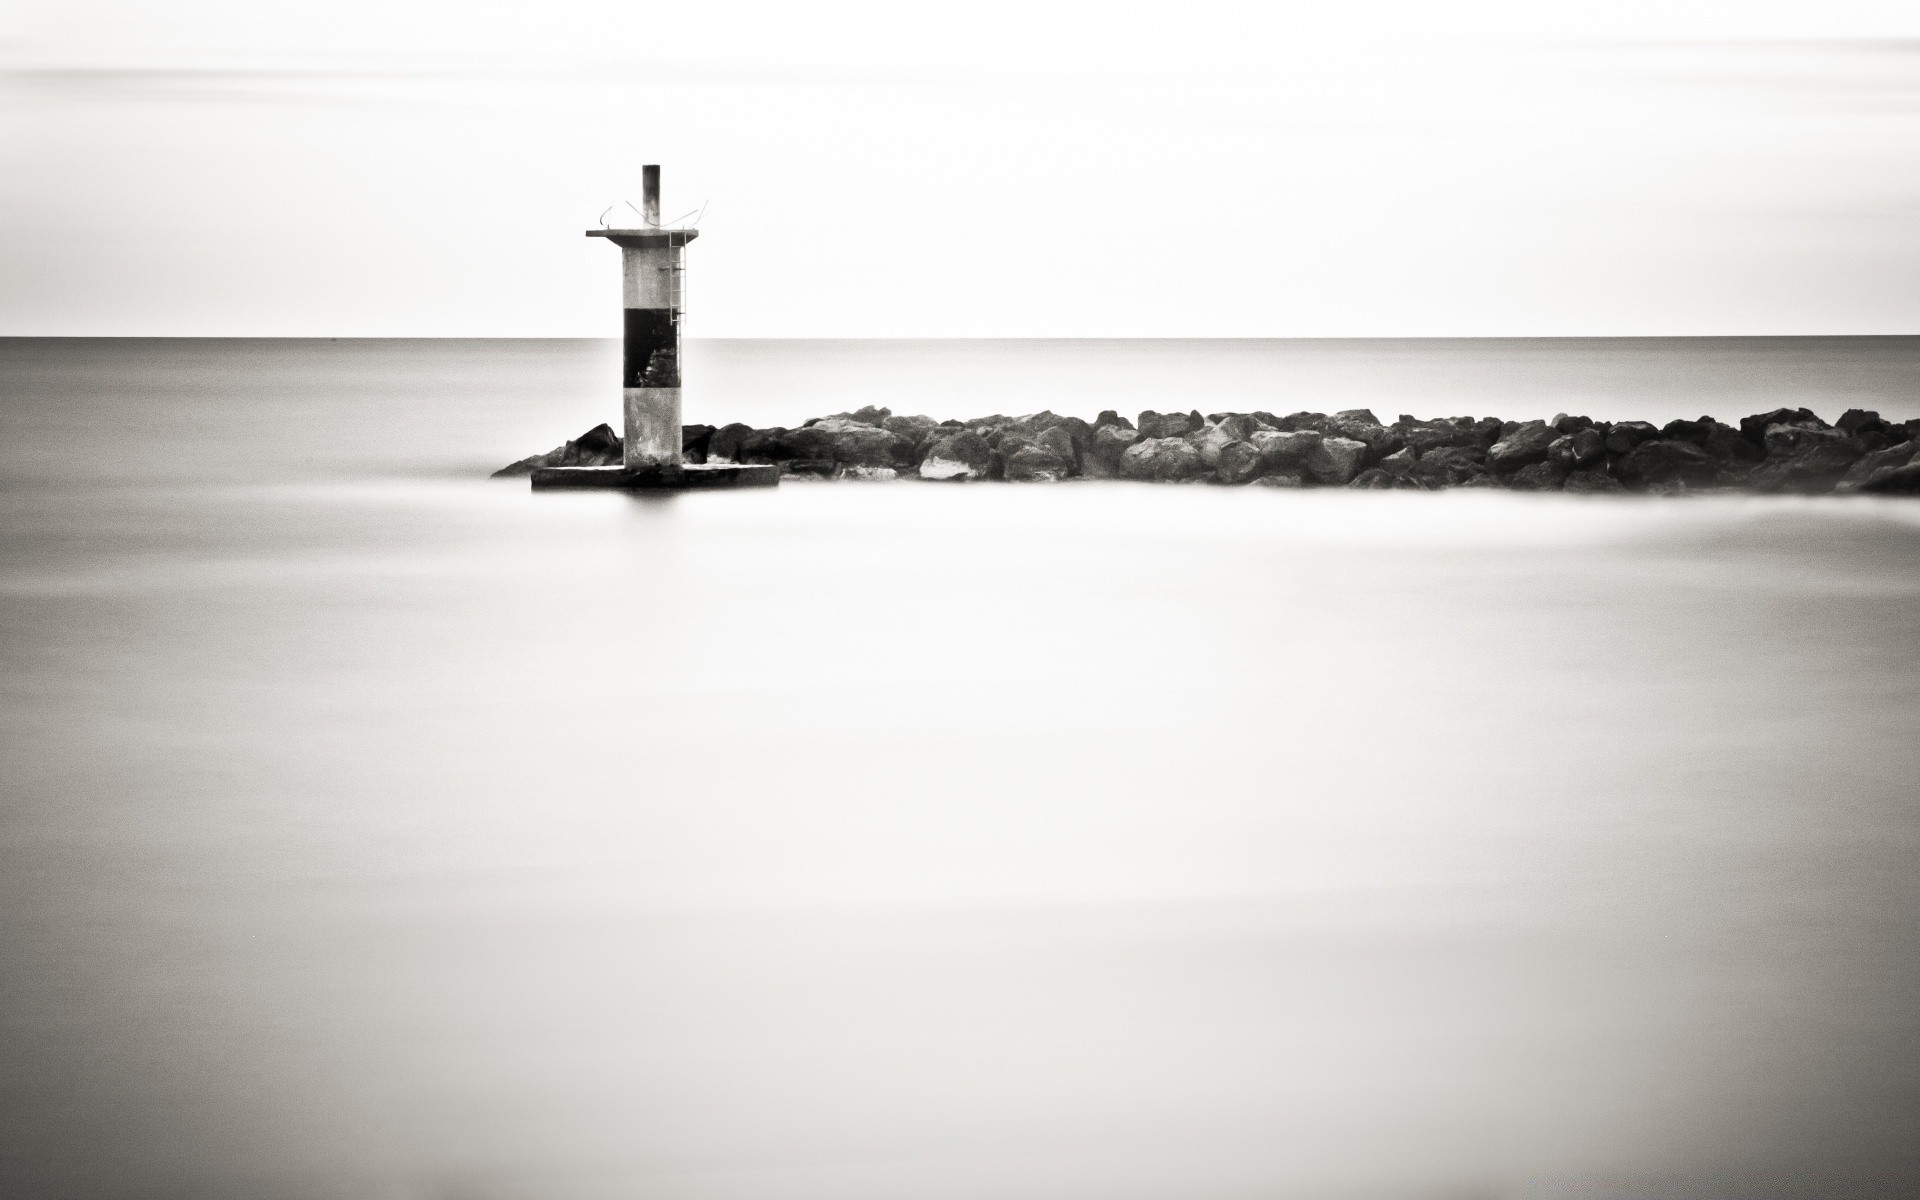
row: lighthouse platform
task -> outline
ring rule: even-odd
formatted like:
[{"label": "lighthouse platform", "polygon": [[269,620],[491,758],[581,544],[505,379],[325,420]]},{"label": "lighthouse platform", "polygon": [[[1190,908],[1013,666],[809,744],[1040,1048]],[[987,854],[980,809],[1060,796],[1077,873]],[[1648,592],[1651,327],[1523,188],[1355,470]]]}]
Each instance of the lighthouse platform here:
[{"label": "lighthouse platform", "polygon": [[537,489],[707,490],[773,486],[778,484],[781,472],[779,467],[771,464],[740,464],[710,463],[637,467],[561,467],[535,468],[531,475],[531,487]]}]

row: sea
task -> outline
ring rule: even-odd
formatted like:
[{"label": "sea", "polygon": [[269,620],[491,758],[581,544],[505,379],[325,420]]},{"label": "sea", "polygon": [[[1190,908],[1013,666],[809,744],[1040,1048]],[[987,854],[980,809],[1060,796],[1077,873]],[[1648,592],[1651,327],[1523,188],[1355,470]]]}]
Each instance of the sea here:
[{"label": "sea", "polygon": [[[0,360],[0,1195],[35,1200],[1824,1200],[1920,1194],[1920,501],[1858,496],[1649,498],[1154,486],[786,482],[776,489],[704,494],[539,493],[488,472],[618,417],[617,346],[601,341],[11,339]],[[1920,337],[1418,341],[693,341],[687,351],[687,420],[781,425],[872,404],[935,416],[1250,409],[1655,420],[1800,406],[1920,417]]]}]

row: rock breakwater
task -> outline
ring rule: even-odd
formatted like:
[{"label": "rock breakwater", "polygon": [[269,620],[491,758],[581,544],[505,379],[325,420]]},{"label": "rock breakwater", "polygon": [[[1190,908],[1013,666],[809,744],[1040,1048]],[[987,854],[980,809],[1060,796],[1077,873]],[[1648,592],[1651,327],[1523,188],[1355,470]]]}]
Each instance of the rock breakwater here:
[{"label": "rock breakwater", "polygon": [[[682,446],[688,462],[774,463],[788,476],[826,479],[1041,482],[1099,479],[1171,483],[1427,490],[1458,487],[1585,493],[1633,492],[1659,494],[1738,489],[1774,493],[1920,494],[1920,420],[1891,422],[1870,411],[1851,409],[1831,424],[1807,408],[1780,409],[1743,418],[1736,427],[1707,417],[1665,423],[1597,421],[1580,415],[1515,423],[1491,417],[1416,418],[1404,415],[1386,424],[1365,408],[1334,413],[1140,413],[1134,421],[1107,410],[1094,421],[1047,412],[943,421],[868,407],[807,421],[797,428],[685,425]],[[574,440],[501,469],[497,477],[529,473],[536,467],[618,465],[621,439],[604,424]]]}]

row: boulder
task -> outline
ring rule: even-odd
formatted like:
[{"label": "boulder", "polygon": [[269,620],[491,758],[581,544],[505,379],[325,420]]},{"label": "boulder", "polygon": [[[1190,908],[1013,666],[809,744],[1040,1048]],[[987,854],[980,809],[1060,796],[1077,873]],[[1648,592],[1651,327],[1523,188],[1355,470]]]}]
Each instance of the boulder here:
[{"label": "boulder", "polygon": [[708,457],[710,461],[741,462],[741,446],[745,437],[754,432],[751,426],[735,422],[721,427],[714,432],[708,443]]},{"label": "boulder", "polygon": [[866,481],[890,481],[899,477],[896,468],[860,465],[851,466],[840,466],[833,472],[832,477],[837,480]]},{"label": "boulder", "polygon": [[1439,446],[1422,453],[1412,472],[1414,478],[1437,487],[1459,486],[1473,478],[1487,474],[1484,463],[1486,451],[1476,446],[1455,446]]},{"label": "boulder", "polygon": [[1173,413],[1160,414],[1150,409],[1139,414],[1138,429],[1142,439],[1182,438],[1201,429],[1206,422],[1196,413],[1190,414]]},{"label": "boulder", "polygon": [[1516,470],[1506,477],[1506,485],[1513,490],[1528,491],[1560,491],[1568,473],[1563,466],[1548,460],[1541,460]]},{"label": "boulder", "polygon": [[1855,489],[1880,472],[1906,465],[1914,460],[1920,447],[1911,442],[1904,442],[1899,445],[1884,448],[1867,453],[1854,462],[1842,478],[1840,488],[1851,490]]},{"label": "boulder", "polygon": [[1603,470],[1591,469],[1573,471],[1567,475],[1561,489],[1567,493],[1586,494],[1604,494],[1625,492],[1623,485]]},{"label": "boulder", "polygon": [[791,460],[794,456],[786,444],[786,436],[790,431],[782,427],[772,427],[763,429],[750,429],[740,440],[738,462],[752,464],[777,463]]},{"label": "boulder", "polygon": [[1040,434],[1035,443],[1038,448],[1048,451],[1066,463],[1070,473],[1076,473],[1083,453],[1090,439],[1091,428],[1077,418],[1071,418],[1048,428]]},{"label": "boulder", "polygon": [[878,423],[880,427],[903,438],[912,443],[920,444],[940,426],[932,417],[921,415],[890,415]]},{"label": "boulder", "polygon": [[1707,486],[1719,481],[1720,465],[1702,449],[1687,442],[1656,439],[1642,443],[1617,462],[1614,475],[1629,488],[1649,490],[1676,485],[1690,487]]},{"label": "boulder", "polygon": [[1115,478],[1119,476],[1121,458],[1127,449],[1139,440],[1140,433],[1129,425],[1102,424],[1095,429],[1089,450],[1082,463],[1082,473],[1091,478]]},{"label": "boulder", "polygon": [[1504,475],[1546,460],[1551,446],[1561,435],[1544,421],[1531,421],[1519,425],[1507,432],[1488,451],[1487,466],[1495,474]]},{"label": "boulder", "polygon": [[1810,410],[1805,408],[1793,409],[1779,408],[1766,413],[1746,417],[1741,419],[1739,428],[1742,436],[1757,446],[1763,445],[1766,431],[1775,424],[1790,424],[1812,429],[1828,429],[1825,422]]},{"label": "boulder", "polygon": [[1598,432],[1589,427],[1559,437],[1550,444],[1548,451],[1548,460],[1560,466],[1564,472],[1587,468],[1601,461],[1605,455],[1605,440]]},{"label": "boulder", "polygon": [[1376,464],[1377,468],[1387,471],[1391,475],[1402,478],[1410,478],[1419,460],[1412,450],[1403,447],[1384,457]]},{"label": "boulder", "polygon": [[688,463],[705,464],[708,460],[710,441],[716,430],[714,426],[697,424],[682,426],[682,460]]},{"label": "boulder", "polygon": [[1349,481],[1345,486],[1351,489],[1368,490],[1380,490],[1391,489],[1403,486],[1405,481],[1379,466],[1362,471]]},{"label": "boulder", "polygon": [[1857,439],[1837,429],[1814,428],[1800,423],[1775,423],[1764,434],[1766,460],[1754,468],[1749,480],[1752,486],[1762,490],[1807,493],[1830,491],[1864,453],[1864,448]]},{"label": "boulder", "polygon": [[1710,455],[1728,465],[1759,462],[1764,456],[1765,452],[1730,426],[1714,421],[1697,443]]},{"label": "boulder", "polygon": [[622,439],[604,422],[576,438],[549,451],[517,461],[493,473],[492,478],[530,475],[535,468],[565,467],[614,466],[622,463],[623,451]]},{"label": "boulder", "polygon": [[1006,458],[1004,464],[1004,478],[1009,482],[1057,482],[1069,477],[1073,471],[1070,442],[1065,456],[1043,445],[1037,443],[1025,446]]},{"label": "boulder", "polygon": [[1920,461],[1903,466],[1884,469],[1861,484],[1859,490],[1867,494],[1904,495],[1920,495]]},{"label": "boulder", "polygon": [[946,481],[969,481],[986,477],[990,472],[994,457],[993,450],[982,436],[973,430],[963,429],[951,433],[935,441],[917,467],[917,474],[924,479]]},{"label": "boulder", "polygon": [[1642,444],[1658,437],[1659,431],[1650,423],[1638,421],[1616,423],[1605,437],[1605,449],[1614,456],[1625,456]]},{"label": "boulder", "polygon": [[1209,424],[1186,438],[1199,453],[1210,470],[1216,467],[1223,447],[1245,439],[1226,427],[1218,424]]},{"label": "boulder", "polygon": [[1350,438],[1334,436],[1321,438],[1308,453],[1305,464],[1312,477],[1320,483],[1335,486],[1344,485],[1351,481],[1361,470],[1368,452],[1366,444]]},{"label": "boulder", "polygon": [[1402,443],[1395,432],[1379,423],[1370,410],[1358,409],[1339,412],[1329,422],[1329,433],[1362,443],[1368,448],[1367,461],[1376,461],[1401,448]]},{"label": "boulder", "polygon": [[829,417],[791,431],[784,440],[794,459],[826,459],[845,465],[890,466],[911,460],[912,443],[899,435],[872,424],[844,417]]},{"label": "boulder", "polygon": [[1261,486],[1298,489],[1305,486],[1305,480],[1302,474],[1296,471],[1276,471],[1259,477],[1253,481],[1255,485]]},{"label": "boulder", "polygon": [[1178,482],[1195,479],[1207,473],[1207,468],[1198,451],[1182,437],[1142,438],[1123,453],[1120,464],[1120,476],[1129,479],[1158,482]]},{"label": "boulder", "polygon": [[1132,423],[1112,410],[1103,410],[1099,415],[1094,424],[1094,430],[1111,426],[1130,430],[1134,428]]},{"label": "boulder", "polygon": [[1452,447],[1480,447],[1484,445],[1472,420],[1465,418],[1442,420],[1421,421],[1404,415],[1392,428],[1402,445],[1421,455],[1436,449]]},{"label": "boulder", "polygon": [[1223,484],[1236,485],[1245,484],[1259,477],[1265,469],[1260,449],[1247,441],[1234,441],[1221,449],[1217,456],[1215,467],[1216,476]]},{"label": "boulder", "polygon": [[1304,467],[1310,452],[1322,441],[1322,434],[1312,431],[1275,431],[1257,430],[1247,440],[1261,452],[1266,473]]}]

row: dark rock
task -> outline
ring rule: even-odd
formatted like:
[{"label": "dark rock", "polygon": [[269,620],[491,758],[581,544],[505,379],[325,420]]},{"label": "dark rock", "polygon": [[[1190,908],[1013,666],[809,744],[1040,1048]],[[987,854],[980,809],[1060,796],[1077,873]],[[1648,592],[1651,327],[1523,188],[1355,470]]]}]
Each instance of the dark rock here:
[{"label": "dark rock", "polygon": [[843,465],[892,466],[899,462],[911,462],[912,443],[899,435],[875,425],[843,417],[829,417],[788,433],[784,440],[793,459],[827,459]]},{"label": "dark rock", "polygon": [[1253,481],[1255,485],[1260,486],[1297,489],[1305,486],[1305,480],[1300,472],[1288,471],[1280,471],[1263,475]]},{"label": "dark rock", "polygon": [[1508,431],[1488,451],[1487,466],[1493,473],[1503,475],[1546,460],[1551,445],[1561,435],[1543,421],[1531,421],[1519,425]]},{"label": "dark rock", "polygon": [[1484,464],[1486,451],[1476,446],[1441,446],[1422,453],[1412,472],[1413,477],[1431,485],[1440,487],[1459,486],[1474,478],[1488,473]]},{"label": "dark rock", "polygon": [[1066,464],[1069,474],[1076,473],[1087,442],[1090,438],[1091,428],[1076,418],[1070,418],[1043,431],[1035,441],[1036,447],[1052,454]]},{"label": "dark rock", "polygon": [[1362,443],[1367,449],[1366,462],[1374,462],[1401,448],[1402,444],[1397,434],[1377,421],[1369,409],[1343,410],[1329,421],[1329,433]]},{"label": "dark rock", "polygon": [[1906,465],[1915,460],[1917,447],[1909,442],[1868,452],[1854,463],[1842,478],[1840,487],[1852,489],[1857,487],[1881,472]]},{"label": "dark rock", "polygon": [[853,412],[841,415],[853,421],[878,427],[882,425],[884,421],[892,415],[891,410],[883,407],[865,406]]},{"label": "dark rock", "polygon": [[991,447],[1005,459],[1030,446],[1037,444],[1038,439],[1037,435],[1028,430],[1013,425],[987,434],[986,439]]},{"label": "dark rock", "polygon": [[1573,435],[1593,428],[1594,422],[1586,416],[1559,414],[1551,424],[1561,435]]},{"label": "dark rock", "polygon": [[1436,449],[1452,447],[1485,447],[1479,431],[1470,419],[1422,421],[1403,416],[1392,428],[1403,445],[1421,455]]},{"label": "dark rock", "polygon": [[1058,482],[1069,477],[1073,471],[1070,442],[1066,457],[1042,444],[1036,443],[1024,447],[1005,459],[1004,478],[1009,482]]},{"label": "dark rock", "polygon": [[708,461],[710,441],[716,431],[715,427],[708,425],[682,425],[682,456],[684,462],[702,464]]},{"label": "dark rock", "polygon": [[1263,456],[1259,448],[1247,441],[1235,441],[1222,448],[1217,457],[1215,467],[1216,477],[1224,484],[1236,485],[1248,483],[1260,476],[1264,470]]},{"label": "dark rock", "polygon": [[744,463],[778,463],[788,461],[795,457],[786,443],[786,437],[790,431],[782,427],[772,427],[764,429],[751,429],[740,440],[738,461]]},{"label": "dark rock", "polygon": [[1201,429],[1205,423],[1197,414],[1160,414],[1148,409],[1139,414],[1138,429],[1142,440],[1173,438],[1182,438]]},{"label": "dark rock", "polygon": [[1306,466],[1313,478],[1323,484],[1338,486],[1349,482],[1360,472],[1369,448],[1363,443],[1352,439],[1337,437],[1322,437],[1306,456]]},{"label": "dark rock", "polygon": [[1119,478],[1120,461],[1125,451],[1139,440],[1139,433],[1129,425],[1101,425],[1095,429],[1089,450],[1082,462],[1082,474],[1090,478]]},{"label": "dark rock", "polygon": [[880,427],[903,438],[912,443],[919,444],[924,442],[939,426],[931,417],[922,415],[890,415],[879,422]]},{"label": "dark rock", "polygon": [[1562,487],[1565,492],[1583,494],[1599,494],[1620,493],[1625,490],[1622,484],[1602,470],[1576,470],[1567,475]]},{"label": "dark rock", "polygon": [[797,476],[827,478],[833,477],[840,465],[830,459],[808,458],[795,458],[782,463],[783,474]]},{"label": "dark rock", "polygon": [[619,466],[623,457],[622,439],[604,422],[577,438],[564,443],[550,451],[520,460],[493,473],[492,478],[530,475],[535,468],[603,466]]},{"label": "dark rock", "polygon": [[1067,436],[1072,444],[1076,461],[1084,456],[1091,447],[1093,427],[1080,417],[1061,417],[1047,432],[1058,432]]},{"label": "dark rock", "polygon": [[708,443],[708,461],[741,462],[741,446],[745,437],[754,432],[751,426],[736,422],[721,427],[714,432]]},{"label": "dark rock", "polygon": [[1322,440],[1322,434],[1311,430],[1293,431],[1272,431],[1260,430],[1253,433],[1248,440],[1261,452],[1266,473],[1304,467],[1311,452]]},{"label": "dark rock", "polygon": [[971,430],[959,430],[935,441],[917,467],[917,474],[924,479],[951,481],[967,481],[988,477],[993,466],[994,452],[981,435]]},{"label": "dark rock", "polygon": [[1650,423],[1639,421],[1616,423],[1606,436],[1605,445],[1608,452],[1616,456],[1624,456],[1642,444],[1658,437],[1659,431]]},{"label": "dark rock", "polygon": [[1920,495],[1920,461],[1903,466],[1885,469],[1879,472],[1860,485],[1859,491],[1868,494],[1903,495]]},{"label": "dark rock", "polygon": [[1094,430],[1111,426],[1126,429],[1134,429],[1133,423],[1120,416],[1114,410],[1103,410],[1099,415],[1094,424]]},{"label": "dark rock", "polygon": [[1711,485],[1720,479],[1720,464],[1699,447],[1687,442],[1655,439],[1642,443],[1619,460],[1615,467],[1615,476],[1629,488],[1648,490],[1675,484],[1693,487]]},{"label": "dark rock", "polygon": [[1187,440],[1199,453],[1210,470],[1217,466],[1220,453],[1225,446],[1245,439],[1237,436],[1228,428],[1215,424],[1208,424],[1198,431],[1187,436]]},{"label": "dark rock", "polygon": [[1807,408],[1791,409],[1779,408],[1766,413],[1745,417],[1740,421],[1740,431],[1743,437],[1756,445],[1763,445],[1767,429],[1777,424],[1790,424],[1812,429],[1826,429],[1828,424]]},{"label": "dark rock", "polygon": [[1733,464],[1759,462],[1764,456],[1764,450],[1747,439],[1733,428],[1718,422],[1710,422],[1711,426],[1698,443],[1708,454],[1724,463]]},{"label": "dark rock", "polygon": [[1506,479],[1507,486],[1513,490],[1530,491],[1555,491],[1560,490],[1568,473],[1565,468],[1551,461],[1543,460],[1528,465],[1513,472]]},{"label": "dark rock", "polygon": [[1548,460],[1558,465],[1565,471],[1587,468],[1601,461],[1605,455],[1605,441],[1597,431],[1589,427],[1563,435],[1550,444],[1548,451]]},{"label": "dark rock", "polygon": [[1352,478],[1345,486],[1352,489],[1371,490],[1393,489],[1403,485],[1403,481],[1391,472],[1379,467],[1374,467],[1363,471]]},{"label": "dark rock", "polygon": [[1405,478],[1410,477],[1418,462],[1417,455],[1410,449],[1402,448],[1383,458],[1376,464],[1378,468],[1398,477]]},{"label": "dark rock", "polygon": [[1749,482],[1759,490],[1807,493],[1830,491],[1863,454],[1864,448],[1858,440],[1840,430],[1815,428],[1800,424],[1776,423],[1767,428],[1764,438],[1767,459],[1753,469]]},{"label": "dark rock", "polygon": [[1502,423],[1498,419],[1489,417],[1476,420],[1472,426],[1477,444],[1488,449],[1500,439],[1503,431]]},{"label": "dark rock", "polygon": [[1857,434],[1865,430],[1881,428],[1885,425],[1877,411],[1856,409],[1850,409],[1845,411],[1835,424],[1835,428],[1850,434]]},{"label": "dark rock", "polygon": [[1660,436],[1667,440],[1686,441],[1696,445],[1703,445],[1706,436],[1715,423],[1709,418],[1704,417],[1696,421],[1692,420],[1678,419],[1670,422],[1660,430]]},{"label": "dark rock", "polygon": [[1142,438],[1122,454],[1119,472],[1123,478],[1159,482],[1179,482],[1197,478],[1208,473],[1199,451],[1181,437]]}]

